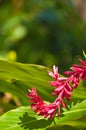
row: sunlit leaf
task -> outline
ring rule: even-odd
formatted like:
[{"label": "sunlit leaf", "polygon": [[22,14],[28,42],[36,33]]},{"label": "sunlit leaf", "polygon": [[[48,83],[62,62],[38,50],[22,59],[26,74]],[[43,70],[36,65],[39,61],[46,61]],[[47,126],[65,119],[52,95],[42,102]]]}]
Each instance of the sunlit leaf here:
[{"label": "sunlit leaf", "polygon": [[57,130],[60,126],[64,126],[66,125],[76,127],[86,128],[86,100],[85,100],[80,103],[79,103],[71,108],[70,110],[63,113],[64,116],[62,117],[55,117],[55,118],[54,122],[53,120],[47,120],[40,116],[39,116],[35,113],[34,113],[32,109],[28,107],[23,107],[23,106],[16,109],[10,111],[6,113],[0,117],[0,130],[17,130],[15,129],[21,130],[25,130],[23,129],[29,130],[40,129],[38,130],[45,129],[52,129],[57,128]]},{"label": "sunlit leaf", "polygon": [[[77,127],[86,128],[86,122],[85,124],[86,121],[86,100],[85,100],[80,103],[78,103],[71,108],[70,110],[66,111],[63,112],[63,114],[64,116],[59,118],[55,117],[56,126],[59,127],[57,126],[67,125]],[[55,124],[51,125],[51,128],[55,127],[54,126],[54,125]],[[84,116],[85,118],[83,118]]]},{"label": "sunlit leaf", "polygon": [[0,130],[22,130],[26,129],[29,130],[40,129],[40,130],[45,128],[49,125],[50,125],[52,121],[48,121],[37,115],[28,107],[20,107],[20,108],[12,110],[6,113],[0,117]]},{"label": "sunlit leaf", "polygon": [[0,61],[0,88],[2,92],[9,92],[18,97],[19,98],[20,98],[22,105],[26,105],[28,104],[28,100],[26,98],[26,93],[28,93],[28,89],[31,89],[33,86],[36,87],[39,93],[39,95],[40,95],[45,99],[43,100],[52,101],[54,97],[50,96],[53,88],[49,85],[49,80],[50,82],[51,78],[48,74],[48,71],[49,69],[45,67],[38,65],[24,64],[18,63],[14,62],[16,63],[5,61]]}]

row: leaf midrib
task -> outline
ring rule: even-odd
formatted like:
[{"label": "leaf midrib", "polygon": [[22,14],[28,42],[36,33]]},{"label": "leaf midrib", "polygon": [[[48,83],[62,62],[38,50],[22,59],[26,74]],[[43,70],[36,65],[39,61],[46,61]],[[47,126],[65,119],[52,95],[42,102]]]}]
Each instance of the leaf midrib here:
[{"label": "leaf midrib", "polygon": [[82,111],[86,111],[86,109],[81,109],[77,110],[72,110],[65,112],[62,113],[64,114],[68,114],[78,112]]}]

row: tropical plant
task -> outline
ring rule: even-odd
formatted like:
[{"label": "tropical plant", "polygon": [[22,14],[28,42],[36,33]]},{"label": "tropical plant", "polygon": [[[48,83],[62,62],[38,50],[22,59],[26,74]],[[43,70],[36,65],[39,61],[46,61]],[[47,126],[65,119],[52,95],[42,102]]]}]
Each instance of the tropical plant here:
[{"label": "tropical plant", "polygon": [[[3,92],[7,92],[11,93],[14,101],[15,102],[19,101],[20,103],[20,107],[16,102],[16,107],[9,111],[1,115],[0,120],[0,130],[17,130],[15,129],[22,130],[26,129],[29,130],[33,130],[37,129],[39,130],[44,129],[48,130],[55,129],[66,129],[78,129],[83,130],[81,129],[86,128],[86,96],[85,91],[86,93],[86,88],[82,86],[85,84],[86,76],[86,62],[81,60],[80,59],[81,65],[74,65],[71,67],[72,71],[70,73],[69,71],[65,72],[65,73],[70,76],[66,77],[62,77],[64,76],[58,74],[58,69],[54,65],[54,71],[48,68],[38,65],[29,64],[25,64],[13,62],[3,61],[4,60],[0,61],[0,91]],[[26,98],[26,93],[32,103],[31,108],[30,105],[31,103],[29,102],[27,96]],[[40,98],[36,92],[36,88],[38,92],[41,96]],[[64,93],[61,97],[61,93],[64,89]],[[58,111],[59,117],[56,113],[57,109],[59,112]],[[58,97],[51,96],[51,93],[56,96]],[[55,100],[54,103],[57,103],[57,104],[49,103],[54,101]],[[55,91],[53,87],[50,86],[55,86]],[[60,102],[59,107],[58,107],[58,102]],[[81,79],[85,81],[83,83]],[[70,100],[70,102],[69,102],[65,100]],[[64,85],[66,82],[66,86]],[[29,92],[28,94],[28,90],[29,88]],[[74,90],[72,89],[77,88]],[[37,112],[38,114],[34,113]],[[44,101],[42,99],[43,97]],[[32,87],[34,86],[35,88]],[[54,91],[53,93],[51,92]],[[71,101],[70,99],[71,96]],[[57,98],[56,100],[54,99]],[[41,104],[44,103],[46,104]],[[45,106],[40,106],[43,105]],[[50,118],[52,119],[47,119]]]}]

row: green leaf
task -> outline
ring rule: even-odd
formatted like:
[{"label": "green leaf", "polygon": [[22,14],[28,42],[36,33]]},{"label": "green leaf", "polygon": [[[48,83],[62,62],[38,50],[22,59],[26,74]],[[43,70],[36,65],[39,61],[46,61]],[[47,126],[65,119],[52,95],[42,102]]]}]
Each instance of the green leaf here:
[{"label": "green leaf", "polygon": [[[1,78],[0,82],[1,86],[0,87],[1,91],[4,92],[6,91],[11,93],[19,98],[22,104],[23,105],[27,105],[28,103],[28,99],[26,99],[26,93],[28,93],[28,89],[31,89],[33,86],[36,87],[39,93],[42,97],[43,98],[44,96],[44,100],[50,101],[54,100],[52,99],[54,98],[49,95],[52,93],[52,88],[49,84],[48,82],[52,79],[48,74],[48,71],[49,69],[45,67],[39,65],[25,64],[13,62],[4,61],[0,61],[0,80]],[[10,79],[10,83],[9,81]]]},{"label": "green leaf", "polygon": [[86,59],[86,54],[83,50],[83,55]]},{"label": "green leaf", "polygon": [[19,108],[12,110],[6,113],[0,117],[0,130],[25,130],[23,129],[31,130],[38,129],[40,130],[45,128],[49,125],[50,125],[52,121],[49,121],[44,119],[33,112],[32,109],[31,109],[28,107],[19,107]]},{"label": "green leaf", "polygon": [[24,64],[15,62],[11,62],[0,60],[0,78],[3,79],[13,79],[26,81],[29,80],[27,81],[31,80],[44,81],[49,81],[51,79],[47,72],[48,70],[48,68],[38,65],[28,64]]},{"label": "green leaf", "polygon": [[85,100],[80,103],[79,103],[72,107],[69,111],[63,112],[64,116],[62,117],[55,117],[55,118],[54,122],[53,120],[47,120],[42,118],[44,117],[38,116],[35,112],[34,114],[33,110],[28,107],[23,107],[23,106],[16,109],[10,111],[4,114],[0,117],[0,130],[25,130],[23,129],[29,130],[33,130],[37,129],[39,130],[43,129],[44,130],[44,129],[48,130],[49,129],[57,129],[61,127],[59,126],[65,126],[65,125],[69,126],[76,127],[86,128],[86,100]]},{"label": "green leaf", "polygon": [[64,116],[59,118],[55,117],[56,126],[53,124],[52,123],[51,128],[56,127],[57,125],[57,127],[60,126],[67,125],[75,127],[81,127],[86,128],[86,122],[85,124],[86,120],[86,100],[85,100],[80,103],[78,103],[74,106],[68,111],[63,112],[63,114]]},{"label": "green leaf", "polygon": [[58,127],[56,127],[50,128],[52,127],[45,129],[48,130],[83,130],[83,128],[77,128],[69,126],[65,125],[67,126],[61,126],[57,128]]},{"label": "green leaf", "polygon": [[81,81],[83,82],[80,82],[78,87],[74,90],[73,90],[72,94],[72,98],[73,98],[76,99],[74,98],[81,99],[86,99],[86,90],[85,83],[86,85],[85,81]]},{"label": "green leaf", "polygon": [[15,85],[11,83],[4,80],[0,79],[0,92],[10,92],[14,97],[18,97],[20,101],[23,105],[28,105],[28,99],[26,98],[26,94],[23,90],[22,92],[22,88],[23,87],[19,88]]}]

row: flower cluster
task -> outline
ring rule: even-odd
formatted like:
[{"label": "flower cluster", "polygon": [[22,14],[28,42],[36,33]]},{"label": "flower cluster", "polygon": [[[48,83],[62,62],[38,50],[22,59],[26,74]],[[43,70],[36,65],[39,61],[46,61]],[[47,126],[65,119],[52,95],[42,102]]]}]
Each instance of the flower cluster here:
[{"label": "flower cluster", "polygon": [[57,97],[54,102],[50,103],[51,104],[46,104],[42,99],[37,93],[36,88],[32,88],[32,90],[29,90],[29,94],[28,92],[27,96],[29,99],[30,97],[31,107],[33,110],[34,108],[34,112],[38,113],[40,115],[45,117],[43,118],[50,118],[50,119],[54,118],[54,117],[58,110],[58,117],[60,114],[60,108],[61,106],[65,108],[66,106],[65,101],[64,103],[64,98],[68,101],[70,101],[70,98],[72,94],[73,89],[77,87],[81,79],[82,80],[86,80],[86,62],[81,60],[80,58],[79,62],[80,60],[81,65],[76,65],[76,64],[71,67],[71,71],[67,71],[63,73],[68,76],[66,77],[61,77],[58,72],[58,67],[53,66],[53,72],[49,71],[48,72],[49,75],[54,78],[54,81],[51,81],[49,82],[51,86],[55,87],[54,91],[52,92],[52,96],[55,95],[57,95]]}]

